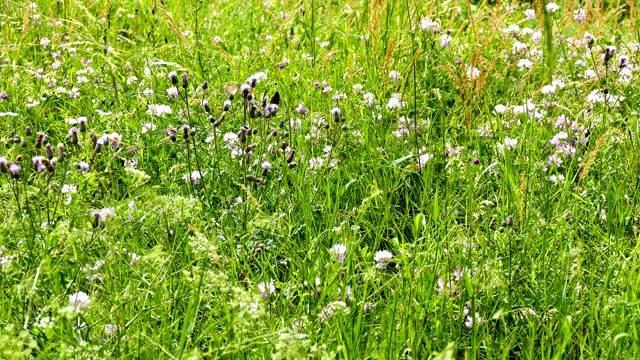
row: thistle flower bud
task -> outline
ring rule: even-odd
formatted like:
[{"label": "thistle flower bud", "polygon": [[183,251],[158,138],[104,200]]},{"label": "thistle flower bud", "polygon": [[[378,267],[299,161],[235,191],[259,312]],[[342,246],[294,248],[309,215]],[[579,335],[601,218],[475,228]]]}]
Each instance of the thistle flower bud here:
[{"label": "thistle flower bud", "polygon": [[188,140],[189,136],[189,130],[190,130],[188,125],[184,125],[182,128],[182,135],[185,140]]},{"label": "thistle flower bud", "polygon": [[292,163],[295,153],[295,150],[291,150],[290,154],[287,156],[286,161],[288,164]]},{"label": "thistle flower bud", "polygon": [[240,89],[242,93],[243,99],[247,99],[248,96],[250,92],[249,92],[251,88],[248,84],[244,84],[242,85],[241,85]]},{"label": "thistle flower bud", "polygon": [[223,111],[225,111],[225,112],[229,110],[232,104],[233,103],[229,100],[225,100],[227,101],[224,101],[223,106]]},{"label": "thistle flower bud", "polygon": [[64,146],[62,143],[60,143],[57,145],[58,155],[58,161],[62,161],[65,159]]},{"label": "thistle flower bud", "polygon": [[248,175],[247,174],[246,179],[250,181],[258,184],[262,184],[264,182],[263,180],[252,175]]},{"label": "thistle flower bud", "polygon": [[2,173],[6,173],[8,170],[8,162],[6,158],[1,156],[0,157],[0,172]]},{"label": "thistle flower bud", "polygon": [[604,61],[605,65],[608,65],[609,62],[613,56],[617,48],[614,46],[606,46],[605,49]]},{"label": "thistle flower bud", "polygon": [[333,116],[335,122],[339,122],[340,121],[340,117],[341,111],[339,108],[335,107],[331,109],[331,113]]},{"label": "thistle flower bud", "polygon": [[26,126],[25,131],[26,136],[31,136],[32,134],[32,130],[30,126]]},{"label": "thistle flower bud", "polygon": [[34,146],[38,149],[42,147],[42,143],[44,135],[43,133],[39,132],[36,137]]},{"label": "thistle flower bud", "polygon": [[511,215],[509,215],[506,220],[507,227],[508,226],[512,226],[513,224],[513,216]]},{"label": "thistle flower bud", "polygon": [[168,78],[169,78],[173,86],[178,84],[178,78],[176,72],[173,72],[173,71],[168,74]]},{"label": "thistle flower bud", "polygon": [[342,130],[344,131],[348,130],[348,128],[346,124],[343,124],[341,127]]},{"label": "thistle flower bud", "polygon": [[239,141],[242,143],[245,143],[247,140],[247,133],[246,135],[247,130],[243,127],[238,134]]},{"label": "thistle flower bud", "polygon": [[102,144],[98,142],[97,142],[94,148],[94,152],[97,154],[101,152],[102,150]]},{"label": "thistle flower bud", "polygon": [[288,167],[291,169],[295,168],[297,165],[297,163],[295,162],[290,162],[289,164],[288,162]]},{"label": "thistle flower bud", "polygon": [[48,159],[52,159],[54,156],[54,152],[51,145],[49,144],[47,144],[45,148],[45,152],[47,156]]},{"label": "thistle flower bud", "polygon": [[203,109],[206,113],[209,113],[210,111],[211,110],[207,100],[205,99],[203,99],[201,103],[201,105]]},{"label": "thistle flower bud", "polygon": [[56,164],[57,164],[57,158],[53,158],[49,163],[47,166],[47,170],[50,172],[54,172]]},{"label": "thistle flower bud", "polygon": [[281,150],[283,150],[284,151],[288,146],[287,142],[282,142],[281,145]]},{"label": "thistle flower bud", "polygon": [[208,88],[208,82],[206,81],[204,81],[201,86],[202,88],[202,90],[207,90]]},{"label": "thistle flower bud", "polygon": [[89,133],[90,138],[92,142],[94,149],[97,145],[97,141],[98,139],[96,134],[93,131]]},{"label": "thistle flower bud", "polygon": [[21,142],[21,147],[24,148],[28,147],[28,143],[24,138]]},{"label": "thistle flower bud", "polygon": [[278,133],[277,130],[273,129],[270,134],[270,136],[275,137],[276,137]]},{"label": "thistle flower bud", "polygon": [[282,136],[286,138],[289,137],[289,133],[290,132],[286,131],[282,133]]},{"label": "thistle flower bud", "polygon": [[42,140],[42,144],[45,145],[49,143],[49,139],[48,135],[44,134],[43,135]]},{"label": "thistle flower bud", "polygon": [[17,135],[13,138],[13,142],[16,143],[21,143],[21,139],[19,135]]},{"label": "thistle flower bud", "polygon": [[86,132],[86,123],[87,119],[83,117],[82,117],[78,119],[79,121],[79,131],[83,133]]},{"label": "thistle flower bud", "polygon": [[188,86],[188,78],[186,73],[183,73],[182,76],[182,86],[185,90]]}]

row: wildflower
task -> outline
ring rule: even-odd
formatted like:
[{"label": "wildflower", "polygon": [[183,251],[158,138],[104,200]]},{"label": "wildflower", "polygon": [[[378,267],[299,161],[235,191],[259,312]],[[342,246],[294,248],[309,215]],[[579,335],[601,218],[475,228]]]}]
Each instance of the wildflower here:
[{"label": "wildflower", "polygon": [[560,8],[556,3],[550,2],[546,4],[546,11],[554,13],[558,11]]},{"label": "wildflower", "polygon": [[149,104],[148,107],[147,114],[148,114],[153,117],[160,117],[172,113],[172,110],[170,106],[161,104]]},{"label": "wildflower", "polygon": [[331,109],[331,113],[333,116],[335,121],[338,122],[339,120],[339,115],[341,114],[341,110],[339,108],[335,107]]},{"label": "wildflower", "polygon": [[608,64],[611,59],[616,51],[617,49],[617,47],[613,46],[607,46],[605,47],[605,51],[604,60],[605,64]]},{"label": "wildflower", "polygon": [[553,174],[550,177],[549,175],[549,179],[554,185],[558,185],[560,183],[564,183],[565,180],[565,176],[562,174],[557,174],[559,175]]},{"label": "wildflower", "polygon": [[553,84],[542,86],[541,93],[546,95],[553,94],[556,92],[556,85]]},{"label": "wildflower", "polygon": [[433,33],[439,33],[440,31],[440,25],[439,23],[428,18],[422,18],[421,22],[420,23],[420,29],[430,31]]},{"label": "wildflower", "polygon": [[264,281],[258,284],[258,290],[260,291],[262,299],[267,299],[267,297],[275,292],[275,288],[274,281],[272,278],[269,283],[264,282]]},{"label": "wildflower", "polygon": [[136,263],[140,261],[141,259],[141,257],[137,254],[134,252],[135,253],[131,253],[131,260],[129,264],[130,267],[134,267]]},{"label": "wildflower", "polygon": [[91,301],[88,295],[81,291],[71,294],[69,297],[69,305],[74,308],[80,310],[84,310],[88,309]]},{"label": "wildflower", "polygon": [[428,161],[434,157],[434,155],[429,153],[423,153],[418,157],[417,162],[419,167],[423,167]]},{"label": "wildflower", "polygon": [[373,107],[375,98],[373,94],[369,92],[367,92],[363,94],[364,102],[363,100],[363,104],[367,107]]},{"label": "wildflower", "polygon": [[78,168],[83,172],[88,172],[89,168],[89,164],[85,162],[81,162],[78,164]]},{"label": "wildflower", "polygon": [[69,98],[73,99],[77,99],[79,96],[80,95],[79,90],[77,87],[74,87],[70,90],[69,90],[67,94],[68,94]]},{"label": "wildflower", "polygon": [[475,325],[478,325],[484,322],[483,320],[477,312],[476,312],[474,317],[468,315],[469,310],[465,308],[464,312],[465,314],[464,322],[466,327],[471,328]]},{"label": "wildflower", "polygon": [[394,82],[395,82],[401,79],[402,77],[401,73],[397,72],[399,71],[392,70],[389,74],[389,78]]},{"label": "wildflower", "polygon": [[105,327],[105,334],[109,336],[110,336],[116,333],[118,329],[117,325],[111,324],[106,324]]},{"label": "wildflower", "polygon": [[507,110],[508,108],[504,105],[500,104],[497,104],[494,108],[495,112],[499,114],[504,114]]},{"label": "wildflower", "polygon": [[169,99],[174,99],[174,100],[179,98],[179,90],[178,88],[174,86],[175,87],[169,87],[171,88],[167,89],[167,94]]},{"label": "wildflower", "polygon": [[452,38],[452,37],[447,34],[442,34],[440,40],[440,47],[442,48],[448,48],[453,39]]},{"label": "wildflower", "polygon": [[135,76],[130,76],[132,77],[128,77],[126,81],[127,85],[130,85],[136,83],[138,80],[139,79]]},{"label": "wildflower", "polygon": [[478,68],[471,66],[467,69],[466,73],[467,79],[472,81],[479,77],[480,73],[480,71]]},{"label": "wildflower", "polygon": [[66,204],[70,204],[72,198],[71,194],[77,192],[77,187],[74,185],[73,185],[66,184],[62,186],[61,191],[62,193],[67,195],[67,200]]},{"label": "wildflower", "polygon": [[531,69],[533,65],[533,62],[528,59],[524,58],[525,59],[520,59],[517,64],[518,67],[521,71],[525,69]]},{"label": "wildflower", "polygon": [[310,111],[303,105],[305,104],[301,102],[301,104],[300,102],[296,108],[296,110],[299,114],[303,115],[305,115]]},{"label": "wildflower", "polygon": [[536,14],[534,9],[527,9],[529,10],[525,10],[524,15],[525,15],[527,19],[531,20],[535,20],[536,18]]},{"label": "wildflower", "polygon": [[189,182],[196,185],[200,184],[201,178],[207,173],[201,173],[200,171],[196,170],[191,173],[192,174],[187,174],[183,175],[183,180],[188,183]]},{"label": "wildflower", "polygon": [[46,37],[43,37],[40,41],[40,45],[44,46],[42,47],[47,47],[50,43],[50,39]]},{"label": "wildflower", "polygon": [[389,109],[401,109],[405,107],[406,106],[406,102],[401,101],[402,99],[402,94],[397,93],[393,93],[386,106]]},{"label": "wildflower", "polygon": [[143,134],[151,131],[155,131],[156,129],[156,125],[153,123],[146,123],[142,125],[141,132]]},{"label": "wildflower", "polygon": [[514,138],[506,137],[505,139],[505,143],[506,147],[510,150],[512,150],[517,146],[518,142],[518,140]]},{"label": "wildflower", "polygon": [[393,258],[393,254],[390,252],[386,250],[379,250],[374,256],[374,261],[376,261],[377,262],[376,267],[380,269],[386,269],[388,264],[391,260]]},{"label": "wildflower", "polygon": [[344,262],[346,258],[345,253],[346,255],[347,248],[345,245],[341,244],[334,244],[329,250],[332,254],[337,255],[337,259],[335,260],[339,263],[343,263]]},{"label": "wildflower", "polygon": [[585,21],[586,19],[586,10],[582,8],[578,9],[573,11],[573,18],[576,22],[581,23]]},{"label": "wildflower", "polygon": [[324,164],[324,158],[320,157],[314,157],[309,160],[309,168],[312,170],[321,169]]},{"label": "wildflower", "polygon": [[10,175],[14,178],[18,178],[19,176],[20,166],[18,165],[19,164],[11,163],[8,168]]},{"label": "wildflower", "polygon": [[145,88],[145,90],[143,90],[143,95],[147,97],[149,97],[153,96],[154,92],[153,90],[149,88]]}]

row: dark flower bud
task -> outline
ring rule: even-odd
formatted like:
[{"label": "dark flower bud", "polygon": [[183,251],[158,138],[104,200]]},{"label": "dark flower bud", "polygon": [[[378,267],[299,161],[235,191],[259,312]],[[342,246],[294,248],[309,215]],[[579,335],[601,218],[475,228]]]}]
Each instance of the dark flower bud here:
[{"label": "dark flower bud", "polygon": [[73,131],[72,133],[71,131],[71,143],[74,145],[78,144],[78,139],[77,132]]},{"label": "dark flower bud", "polygon": [[8,170],[8,162],[6,158],[1,156],[0,157],[0,172],[2,173],[6,173]]},{"label": "dark flower bud", "polygon": [[96,134],[93,131],[89,133],[89,136],[91,140],[94,147],[94,149],[97,144],[97,141],[98,139]]},{"label": "dark flower bud", "polygon": [[54,156],[54,152],[51,145],[49,144],[47,144],[45,148],[45,151],[48,159],[52,159]]},{"label": "dark flower bud", "polygon": [[49,139],[48,135],[44,134],[42,138],[42,144],[45,145],[49,143]]},{"label": "dark flower bud", "polygon": [[238,135],[239,140],[241,143],[245,143],[247,140],[246,130],[242,129],[241,130]]},{"label": "dark flower bud", "polygon": [[229,110],[232,104],[233,103],[229,100],[228,100],[224,102],[223,107],[223,111],[225,111],[225,112]]},{"label": "dark flower bud", "polygon": [[295,150],[292,150],[289,154],[286,159],[286,161],[288,164],[292,163],[295,153]]},{"label": "dark flower bud", "polygon": [[190,131],[190,136],[193,137],[195,136],[196,132],[195,128],[191,128]]},{"label": "dark flower bud", "polygon": [[289,164],[288,162],[288,167],[291,169],[295,168],[297,165],[297,163],[295,162],[290,162]]},{"label": "dark flower bud", "polygon": [[47,166],[47,170],[50,172],[54,172],[56,164],[57,164],[57,159],[53,157]]},{"label": "dark flower bud", "polygon": [[182,76],[182,86],[185,90],[188,86],[188,78],[186,73],[183,73]]},{"label": "dark flower bud", "polygon": [[26,136],[31,136],[32,134],[32,130],[30,126],[26,126],[25,131]]},{"label": "dark flower bud", "polygon": [[246,179],[250,181],[258,184],[262,184],[263,182],[263,180],[252,175],[248,175],[247,174]]},{"label": "dark flower bud", "polygon": [[207,90],[208,88],[208,82],[206,81],[205,80],[202,84],[202,88],[203,90]]},{"label": "dark flower bud", "polygon": [[506,222],[508,226],[512,226],[513,224],[513,216],[511,215],[509,215],[506,220]]},{"label": "dark flower bud", "polygon": [[28,147],[28,143],[24,138],[21,142],[21,147],[25,148]]},{"label": "dark flower bud", "polygon": [[60,143],[57,145],[58,155],[58,161],[62,161],[65,159],[64,146],[62,143]]},{"label": "dark flower bud", "polygon": [[270,134],[273,138],[274,137],[277,136],[278,132],[277,134],[277,130],[273,129]]},{"label": "dark flower bud", "polygon": [[21,143],[21,139],[19,135],[17,135],[13,138],[13,142],[16,143]]},{"label": "dark flower bud", "polygon": [[42,147],[42,143],[44,135],[44,134],[39,132],[36,137],[35,143],[35,147],[39,149],[40,148]]},{"label": "dark flower bud", "polygon": [[343,124],[341,127],[342,130],[344,131],[348,130],[348,128],[346,124]]},{"label": "dark flower bud", "polygon": [[80,119],[79,122],[79,129],[82,133],[86,132],[86,119]]},{"label": "dark flower bud", "polygon": [[498,232],[503,233],[504,231],[504,227],[500,227],[498,230]]},{"label": "dark flower bud", "polygon": [[189,126],[185,125],[182,128],[182,134],[184,139],[187,140],[189,137]]},{"label": "dark flower bud", "polygon": [[252,131],[252,135],[254,135],[258,134],[258,129],[256,128],[255,127]]},{"label": "dark flower bud", "polygon": [[506,227],[507,225],[507,223],[504,219],[501,223],[502,228],[503,227]]},{"label": "dark flower bud", "polygon": [[203,99],[201,105],[205,112],[209,113],[210,111],[211,110],[207,100],[205,99]]},{"label": "dark flower bud", "polygon": [[290,132],[286,131],[282,133],[282,136],[286,138],[287,137],[289,137],[289,133]]},{"label": "dark flower bud", "polygon": [[287,142],[282,142],[281,145],[281,149],[284,151],[288,146]]},{"label": "dark flower bud", "polygon": [[280,120],[279,125],[280,128],[284,128],[285,124],[284,120]]},{"label": "dark flower bud", "polygon": [[169,78],[173,86],[178,84],[178,78],[176,73],[174,72],[170,72],[168,75]]},{"label": "dark flower bud", "polygon": [[169,237],[171,238],[175,237],[175,233],[174,230],[170,230],[169,233]]}]

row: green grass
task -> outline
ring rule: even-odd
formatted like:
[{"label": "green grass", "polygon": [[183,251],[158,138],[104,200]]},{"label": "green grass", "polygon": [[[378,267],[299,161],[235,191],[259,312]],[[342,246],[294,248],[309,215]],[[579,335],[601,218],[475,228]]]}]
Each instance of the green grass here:
[{"label": "green grass", "polygon": [[[560,1],[558,12],[543,12],[543,2],[523,3],[412,1],[183,2],[102,1],[10,2],[0,3],[0,318],[0,358],[268,359],[508,359],[628,359],[640,357],[639,173],[639,15],[633,1]],[[263,71],[267,74],[248,92],[237,91],[229,111],[223,112],[230,88]],[[167,105],[172,113],[153,117],[150,105]],[[177,99],[169,98],[170,72],[176,72]],[[573,20],[578,7],[587,10],[584,23]],[[261,103],[263,98],[279,106],[275,115]],[[535,9],[535,19],[526,19],[528,8]],[[333,253],[341,243],[345,254]]]}]

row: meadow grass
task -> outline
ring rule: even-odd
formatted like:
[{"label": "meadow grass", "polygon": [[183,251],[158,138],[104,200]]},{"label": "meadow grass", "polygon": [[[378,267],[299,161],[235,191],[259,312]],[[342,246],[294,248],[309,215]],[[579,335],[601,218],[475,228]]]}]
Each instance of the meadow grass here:
[{"label": "meadow grass", "polygon": [[219,359],[512,359],[640,358],[639,176],[640,172],[638,56],[640,49],[640,15],[633,0],[505,2],[412,0],[290,1],[9,1],[0,2],[0,358],[5,359]]}]

